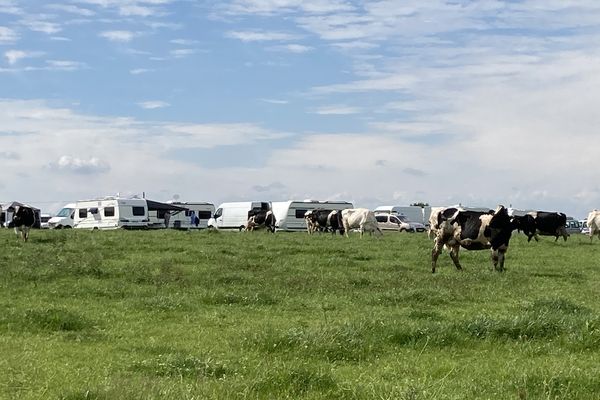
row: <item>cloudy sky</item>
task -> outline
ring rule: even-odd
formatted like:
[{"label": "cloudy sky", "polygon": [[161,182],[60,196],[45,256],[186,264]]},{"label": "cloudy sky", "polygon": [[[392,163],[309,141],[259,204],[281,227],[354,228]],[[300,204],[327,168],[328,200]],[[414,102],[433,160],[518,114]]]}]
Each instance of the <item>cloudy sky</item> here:
[{"label": "cloudy sky", "polygon": [[600,208],[600,179],[595,168],[600,145],[600,4],[598,0],[370,0],[70,0],[66,1],[0,0],[0,201],[21,200],[52,212],[68,201],[114,194],[129,195],[142,194],[157,200],[210,201],[313,199],[344,199],[363,207],[420,202],[494,207],[501,203],[524,209],[560,210],[581,218],[592,208]]}]

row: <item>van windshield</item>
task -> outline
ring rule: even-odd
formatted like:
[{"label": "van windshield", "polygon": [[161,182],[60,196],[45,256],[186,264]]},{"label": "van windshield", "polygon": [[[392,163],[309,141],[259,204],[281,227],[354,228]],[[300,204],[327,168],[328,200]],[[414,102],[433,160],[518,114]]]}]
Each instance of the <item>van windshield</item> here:
[{"label": "van windshield", "polygon": [[72,214],[70,213],[74,210],[71,208],[63,208],[55,215],[58,217],[68,217]]}]

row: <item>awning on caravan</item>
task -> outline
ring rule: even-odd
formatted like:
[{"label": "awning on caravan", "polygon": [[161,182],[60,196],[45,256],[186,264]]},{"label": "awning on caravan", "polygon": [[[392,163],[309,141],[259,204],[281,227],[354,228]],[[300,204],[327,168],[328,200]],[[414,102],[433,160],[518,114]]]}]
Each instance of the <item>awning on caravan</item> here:
[{"label": "awning on caravan", "polygon": [[146,199],[147,205],[149,211],[155,211],[159,210],[164,211],[184,211],[188,208],[173,205],[173,204],[159,202]]}]

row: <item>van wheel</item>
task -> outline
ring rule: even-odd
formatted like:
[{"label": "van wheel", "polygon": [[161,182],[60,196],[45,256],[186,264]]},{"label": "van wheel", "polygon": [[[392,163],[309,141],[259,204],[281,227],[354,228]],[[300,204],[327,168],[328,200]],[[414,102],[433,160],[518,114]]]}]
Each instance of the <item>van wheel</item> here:
[{"label": "van wheel", "polygon": [[62,227],[62,228],[67,229],[71,229],[72,227],[67,225],[67,226]]},{"label": "van wheel", "polygon": [[64,227],[62,225],[58,225],[54,228],[57,229],[61,229]]},{"label": "van wheel", "polygon": [[240,225],[239,230],[241,233],[245,228],[245,226],[244,225]]}]

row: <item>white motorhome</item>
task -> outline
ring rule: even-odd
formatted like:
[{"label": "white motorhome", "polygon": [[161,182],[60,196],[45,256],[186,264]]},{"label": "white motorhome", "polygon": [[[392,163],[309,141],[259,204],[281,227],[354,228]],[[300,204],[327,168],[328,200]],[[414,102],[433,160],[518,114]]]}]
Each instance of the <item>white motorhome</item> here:
[{"label": "white motorhome", "polygon": [[[173,212],[171,214],[168,223],[168,228],[183,229],[203,229],[208,227],[208,221],[212,218],[215,211],[215,207],[214,204],[207,202],[180,202],[170,201],[166,203],[187,209],[185,211]],[[197,224],[191,220],[197,216],[198,224]]]},{"label": "white motorhome", "polygon": [[264,210],[266,211],[271,209],[271,202],[251,201],[245,202],[229,202],[220,204],[214,213],[213,217],[208,220],[207,225],[210,228],[225,229],[234,229],[243,230],[245,227],[250,215],[256,211]]},{"label": "white motorhome", "polygon": [[52,229],[73,228],[74,224],[75,203],[69,203],[64,206],[59,212],[48,221],[48,226]]},{"label": "white motorhome", "polygon": [[276,220],[276,229],[287,231],[306,231],[305,213],[310,210],[316,209],[339,210],[353,208],[353,204],[345,201],[329,201],[307,200],[291,200],[289,201],[272,203],[272,210]]},{"label": "white motorhome", "polygon": [[108,197],[100,199],[79,201],[75,203],[74,224],[74,228],[85,229],[106,229],[129,228],[147,228],[149,223],[148,214],[148,207],[145,199],[135,198],[128,199],[117,197]]}]

